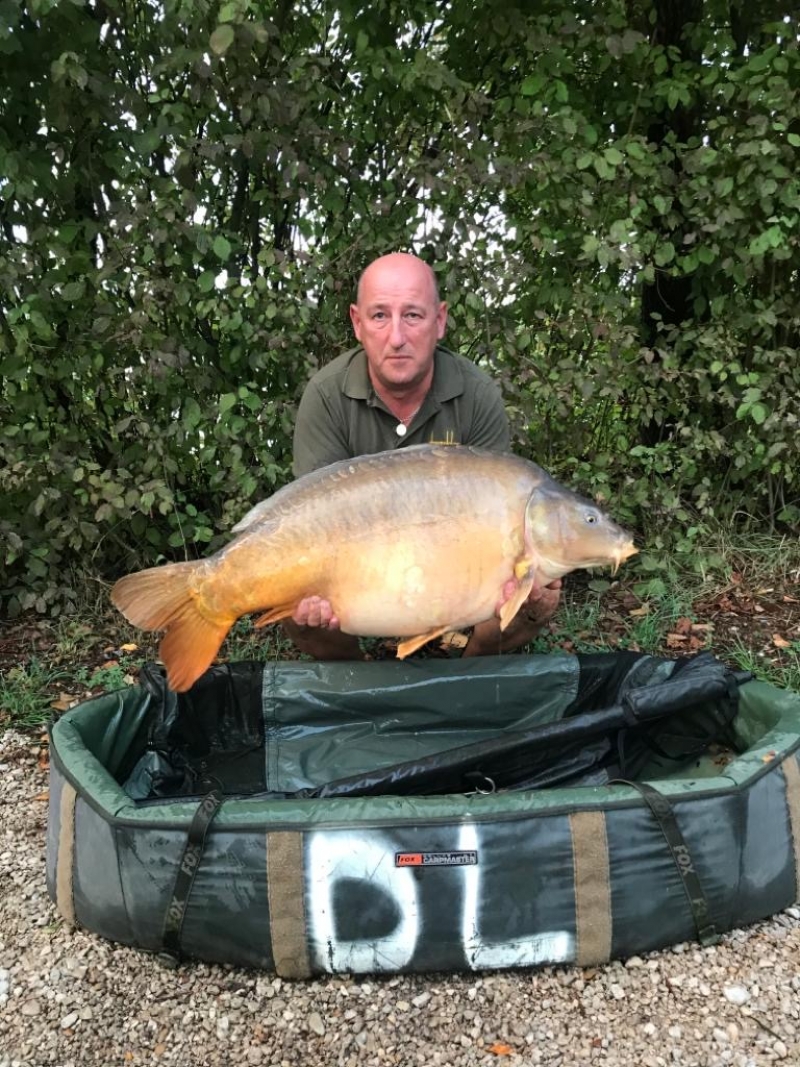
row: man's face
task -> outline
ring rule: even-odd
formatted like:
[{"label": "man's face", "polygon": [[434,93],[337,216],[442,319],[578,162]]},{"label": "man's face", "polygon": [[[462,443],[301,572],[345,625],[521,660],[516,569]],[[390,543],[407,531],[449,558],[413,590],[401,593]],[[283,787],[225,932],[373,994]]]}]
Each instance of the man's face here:
[{"label": "man's face", "polygon": [[372,263],[362,275],[357,304],[351,305],[350,315],[356,337],[365,350],[373,383],[388,390],[407,389],[431,379],[436,344],[444,335],[447,318],[446,304],[437,300],[433,279],[427,266],[412,256],[398,253],[386,256]]}]

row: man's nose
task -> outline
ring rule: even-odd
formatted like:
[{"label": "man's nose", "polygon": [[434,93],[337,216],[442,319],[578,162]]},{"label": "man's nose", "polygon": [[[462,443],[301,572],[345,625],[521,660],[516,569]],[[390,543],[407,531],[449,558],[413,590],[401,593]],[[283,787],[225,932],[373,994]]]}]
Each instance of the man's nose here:
[{"label": "man's nose", "polygon": [[395,348],[401,348],[405,343],[405,332],[404,323],[401,315],[397,315],[392,318],[390,341],[391,346]]}]

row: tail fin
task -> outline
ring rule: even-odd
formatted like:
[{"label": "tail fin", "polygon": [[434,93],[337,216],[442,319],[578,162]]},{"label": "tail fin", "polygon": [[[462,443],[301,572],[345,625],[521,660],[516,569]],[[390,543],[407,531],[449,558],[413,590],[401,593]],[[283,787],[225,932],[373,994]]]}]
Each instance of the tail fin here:
[{"label": "tail fin", "polygon": [[202,563],[187,562],[160,566],[126,576],[115,584],[111,593],[112,602],[130,622],[144,630],[167,630],[158,649],[167,670],[168,685],[176,692],[186,691],[211,664],[234,620],[209,618],[199,610],[191,584],[193,573]]}]

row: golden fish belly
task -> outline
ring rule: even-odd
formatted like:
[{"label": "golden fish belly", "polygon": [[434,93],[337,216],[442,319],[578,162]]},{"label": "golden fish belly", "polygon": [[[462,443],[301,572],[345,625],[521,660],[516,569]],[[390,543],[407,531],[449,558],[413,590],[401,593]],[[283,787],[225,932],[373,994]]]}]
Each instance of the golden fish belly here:
[{"label": "golden fish belly", "polygon": [[482,537],[473,529],[468,538],[398,536],[391,544],[360,545],[337,552],[336,563],[328,577],[328,597],[335,606],[344,632],[370,636],[386,635],[411,636],[440,626],[457,627],[473,625],[494,615],[503,584],[511,577],[519,548],[516,538],[499,538],[496,530],[482,532]]}]

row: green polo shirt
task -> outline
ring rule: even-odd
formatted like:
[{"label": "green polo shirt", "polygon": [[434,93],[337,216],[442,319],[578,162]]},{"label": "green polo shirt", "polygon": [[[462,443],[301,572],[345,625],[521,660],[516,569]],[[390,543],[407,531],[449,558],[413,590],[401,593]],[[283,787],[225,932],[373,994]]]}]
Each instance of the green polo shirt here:
[{"label": "green polo shirt", "polygon": [[499,388],[489,376],[467,359],[438,345],[434,357],[434,375],[431,388],[404,436],[396,435],[398,422],[375,393],[369,378],[366,355],[361,347],[342,354],[314,375],[306,387],[299,405],[294,434],[294,476],[298,477],[335,461],[397,448],[428,443],[462,444],[485,447],[501,453],[510,449],[510,430]]}]

